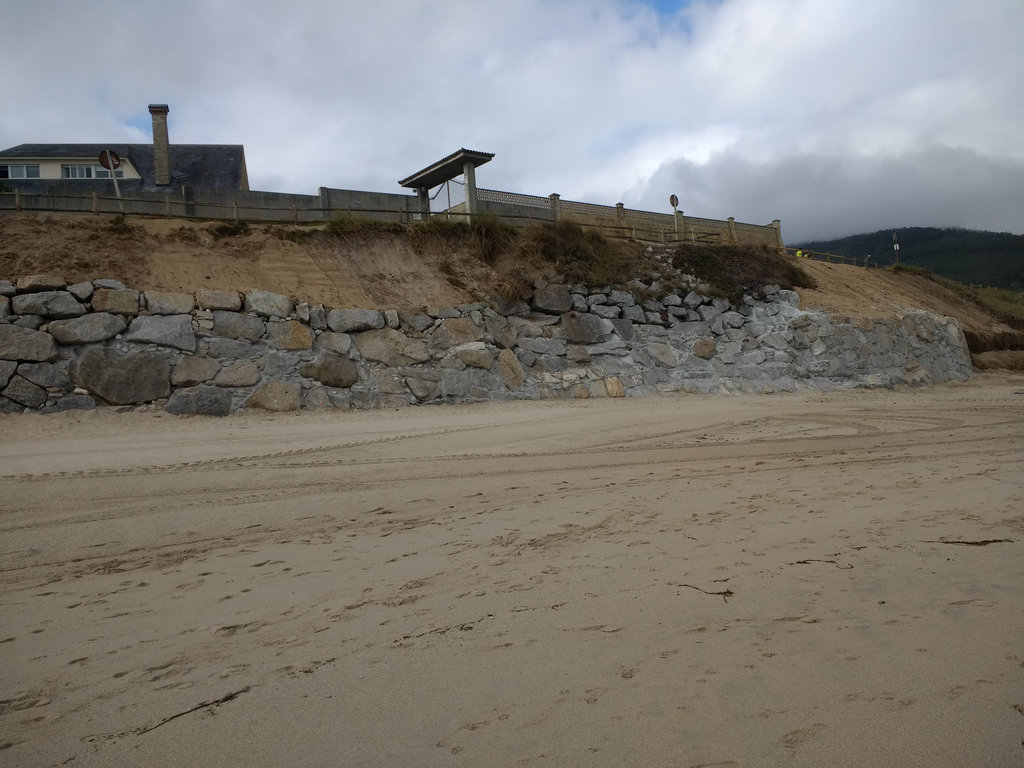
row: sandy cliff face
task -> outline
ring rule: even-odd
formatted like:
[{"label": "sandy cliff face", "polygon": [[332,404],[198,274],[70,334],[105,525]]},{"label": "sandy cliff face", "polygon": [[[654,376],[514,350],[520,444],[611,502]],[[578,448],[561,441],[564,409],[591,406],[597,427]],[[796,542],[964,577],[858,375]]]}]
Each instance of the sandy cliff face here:
[{"label": "sandy cliff face", "polygon": [[[255,289],[275,291],[309,303],[333,307],[417,309],[459,305],[477,300],[511,269],[535,270],[528,264],[485,265],[471,254],[431,247],[415,249],[402,239],[385,233],[379,237],[353,236],[334,242],[288,240],[282,228],[252,226],[244,236],[215,238],[214,224],[173,219],[130,218],[120,229],[109,216],[22,213],[0,217],[0,279],[12,280],[32,273],[61,274],[69,283],[106,276],[143,291],[194,292],[202,288],[245,292]],[[956,319],[968,333],[995,334],[1012,330],[984,311],[925,278],[883,270],[811,261],[800,264],[815,278],[817,289],[800,289],[801,307],[854,318],[894,318],[909,310],[921,309]]]}]

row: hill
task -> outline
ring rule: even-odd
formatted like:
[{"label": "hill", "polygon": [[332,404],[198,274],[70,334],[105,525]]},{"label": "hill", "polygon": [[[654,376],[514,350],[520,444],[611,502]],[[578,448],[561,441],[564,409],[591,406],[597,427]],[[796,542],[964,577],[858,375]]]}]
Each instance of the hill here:
[{"label": "hill", "polygon": [[1024,235],[946,228],[904,228],[893,230],[883,230],[836,239],[804,242],[794,246],[821,252],[839,254],[860,259],[871,258],[876,264],[889,265],[895,262],[893,234],[897,237],[899,245],[899,263],[926,269],[944,277],[966,284],[976,284],[1014,290],[1024,290]]},{"label": "hill", "polygon": [[490,297],[520,298],[531,291],[536,281],[564,276],[598,285],[635,277],[671,279],[671,263],[711,283],[723,296],[748,284],[773,282],[798,289],[804,306],[854,318],[894,317],[906,309],[923,309],[959,320],[975,352],[1024,346],[1019,331],[968,296],[918,274],[811,261],[798,263],[805,276],[793,271],[797,262],[755,249],[729,251],[727,257],[704,250],[601,241],[568,228],[516,234],[504,229],[422,225],[411,228],[392,225],[336,224],[327,228],[261,227],[172,219],[108,217],[83,214],[21,214],[0,217],[0,279],[12,280],[29,274],[58,273],[70,282],[109,276],[141,290],[192,292],[199,288],[246,291],[259,288],[287,294],[299,300],[335,308],[414,308],[455,306]]}]

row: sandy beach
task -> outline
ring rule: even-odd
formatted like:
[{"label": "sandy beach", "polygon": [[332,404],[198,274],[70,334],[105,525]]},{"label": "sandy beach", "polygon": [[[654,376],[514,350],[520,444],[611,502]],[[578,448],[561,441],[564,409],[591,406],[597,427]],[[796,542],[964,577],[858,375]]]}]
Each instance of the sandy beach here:
[{"label": "sandy beach", "polygon": [[1024,376],[1003,373],[936,388],[740,397],[672,396],[276,415],[246,412],[222,419],[102,411],[0,417],[0,764],[12,766],[793,766],[1010,766],[1024,761]]}]

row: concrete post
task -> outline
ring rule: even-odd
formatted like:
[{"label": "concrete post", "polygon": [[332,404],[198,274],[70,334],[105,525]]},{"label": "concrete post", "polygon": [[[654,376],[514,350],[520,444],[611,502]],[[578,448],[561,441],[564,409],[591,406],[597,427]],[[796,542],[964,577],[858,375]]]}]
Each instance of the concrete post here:
[{"label": "concrete post", "polygon": [[475,167],[471,161],[465,161],[463,165],[463,170],[466,182],[465,184],[466,206],[467,212],[472,216],[479,212],[478,207],[475,174]]},{"label": "concrete post", "polygon": [[681,240],[685,239],[685,219],[683,211],[677,209],[674,213],[675,221],[675,228],[677,239]]},{"label": "concrete post", "polygon": [[549,199],[551,200],[552,220],[558,222],[560,215],[560,195],[556,193],[549,194]]},{"label": "concrete post", "polygon": [[419,211],[423,220],[428,220],[430,217],[430,204],[429,189],[425,187],[417,187],[417,194],[419,201]]},{"label": "concrete post", "polygon": [[321,186],[318,190],[320,213],[321,220],[328,220],[330,208],[330,201],[328,188]]}]

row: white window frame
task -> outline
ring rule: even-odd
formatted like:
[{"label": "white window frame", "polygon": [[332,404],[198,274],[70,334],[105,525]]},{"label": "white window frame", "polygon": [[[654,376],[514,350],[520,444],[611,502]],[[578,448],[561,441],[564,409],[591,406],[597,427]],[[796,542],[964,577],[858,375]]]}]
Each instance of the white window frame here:
[{"label": "white window frame", "polygon": [[93,179],[93,166],[90,164],[62,164],[62,170],[61,175],[62,179]]},{"label": "white window frame", "polygon": [[5,163],[0,166],[6,170],[6,174],[1,176],[0,178],[13,179],[36,179],[40,178],[40,164],[15,164]]}]

